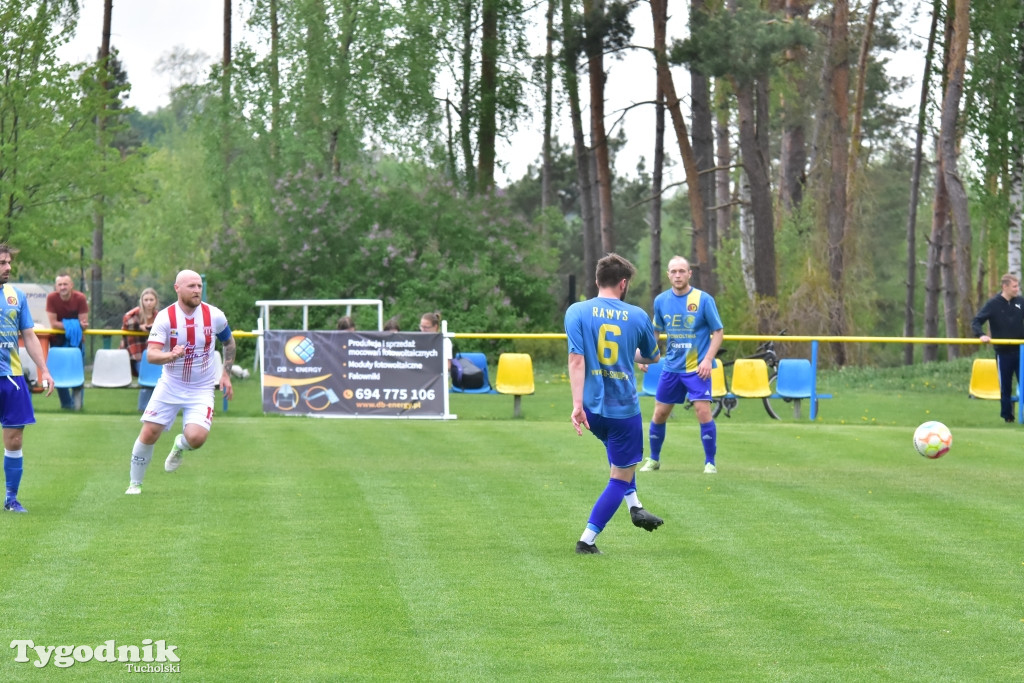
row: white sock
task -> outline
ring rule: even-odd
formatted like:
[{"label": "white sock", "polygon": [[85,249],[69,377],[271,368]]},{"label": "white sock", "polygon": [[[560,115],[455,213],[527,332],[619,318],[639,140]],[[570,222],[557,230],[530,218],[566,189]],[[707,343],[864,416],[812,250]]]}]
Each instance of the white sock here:
[{"label": "white sock", "polygon": [[130,481],[133,483],[141,484],[153,455],[154,445],[146,445],[137,439],[133,447],[130,471]]},{"label": "white sock", "polygon": [[189,444],[187,440],[182,433],[175,437],[175,447],[181,450],[186,451],[194,450]]},{"label": "white sock", "polygon": [[580,539],[583,542],[589,545],[593,545],[595,543],[598,532],[594,531],[588,527],[584,531]]},{"label": "white sock", "polygon": [[629,493],[624,496],[624,499],[628,508],[639,507],[643,507],[639,500],[635,490]]}]

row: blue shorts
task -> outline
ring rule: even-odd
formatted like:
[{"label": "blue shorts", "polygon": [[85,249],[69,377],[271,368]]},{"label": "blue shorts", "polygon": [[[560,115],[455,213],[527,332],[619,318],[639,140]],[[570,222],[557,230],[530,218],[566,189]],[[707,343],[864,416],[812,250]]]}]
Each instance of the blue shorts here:
[{"label": "blue shorts", "polygon": [[609,418],[593,413],[585,409],[591,433],[605,444],[609,464],[622,468],[627,468],[636,465],[643,461],[644,445],[643,420],[639,413],[631,417],[625,418]]},{"label": "blue shorts", "polygon": [[660,378],[655,397],[657,402],[667,404],[683,404],[686,400],[695,401],[712,401],[712,386],[711,379],[702,379],[696,372],[690,373],[680,373],[665,371]]},{"label": "blue shorts", "polygon": [[35,423],[34,412],[29,388],[23,376],[0,376],[0,424],[4,428],[18,428]]}]

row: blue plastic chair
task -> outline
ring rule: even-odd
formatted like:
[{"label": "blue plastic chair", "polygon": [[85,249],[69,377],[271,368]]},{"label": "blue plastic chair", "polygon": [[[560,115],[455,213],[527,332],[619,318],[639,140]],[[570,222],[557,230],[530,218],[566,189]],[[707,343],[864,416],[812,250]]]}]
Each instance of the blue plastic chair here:
[{"label": "blue plastic chair", "polygon": [[138,383],[140,387],[155,387],[162,373],[162,366],[149,363],[147,359],[147,355],[144,351],[137,365],[138,373]]},{"label": "blue plastic chair", "polygon": [[781,397],[794,404],[794,417],[799,420],[801,416],[801,399],[813,399],[812,404],[811,418],[815,417],[817,413],[817,403],[819,399],[831,398],[832,394],[825,394],[817,393],[814,387],[814,370],[810,360],[801,358],[779,359],[774,396]]},{"label": "blue plastic chair", "polygon": [[800,399],[811,397],[813,371],[809,360],[801,358],[786,358],[779,361],[776,382],[776,393],[783,398]]},{"label": "blue plastic chair", "polygon": [[486,354],[480,352],[461,352],[456,354],[455,358],[465,358],[481,369],[483,372],[484,385],[478,389],[460,389],[451,384],[450,391],[456,393],[468,393],[475,394],[498,393],[492,388],[489,376]]},{"label": "blue plastic chair", "polygon": [[83,386],[85,382],[84,362],[81,349],[75,347],[50,347],[47,359],[47,366],[53,379],[55,388],[74,388]]},{"label": "blue plastic chair", "polygon": [[660,362],[658,363],[649,365],[646,373],[640,373],[643,375],[642,384],[639,395],[644,396],[655,396],[657,387],[663,370],[664,364]]}]

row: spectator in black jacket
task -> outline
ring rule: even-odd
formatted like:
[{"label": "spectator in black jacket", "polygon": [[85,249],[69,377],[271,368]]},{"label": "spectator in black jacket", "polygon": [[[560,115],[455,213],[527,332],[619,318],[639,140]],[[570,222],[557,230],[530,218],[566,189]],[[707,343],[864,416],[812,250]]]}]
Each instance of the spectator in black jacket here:
[{"label": "spectator in black jacket", "polygon": [[[1007,274],[1001,278],[1001,292],[986,302],[972,321],[972,333],[985,343],[995,340],[1024,340],[1024,300],[1021,296],[1020,282],[1018,276]],[[1020,383],[1019,353],[1021,348],[1017,345],[997,344],[995,350],[1000,381],[1001,405],[1001,417],[1007,422],[1014,422],[1013,399],[1012,393],[1014,375]],[[985,334],[983,328],[984,322],[988,322],[990,334]]]}]

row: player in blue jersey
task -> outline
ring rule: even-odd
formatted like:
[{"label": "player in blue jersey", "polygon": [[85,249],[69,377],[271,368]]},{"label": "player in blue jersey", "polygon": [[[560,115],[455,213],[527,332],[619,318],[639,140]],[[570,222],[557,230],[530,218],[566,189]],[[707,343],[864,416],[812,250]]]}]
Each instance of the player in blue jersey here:
[{"label": "player in blue jersey", "polygon": [[634,362],[656,363],[660,353],[652,324],[642,308],[623,302],[630,281],[637,270],[629,261],[616,254],[609,254],[597,262],[596,279],[599,291],[598,297],[571,305],[565,314],[565,329],[568,340],[568,367],[573,401],[572,424],[580,436],[585,427],[605,444],[610,468],[610,480],[594,506],[585,529],[576,546],[577,554],[601,554],[594,541],[625,499],[634,526],[653,532],[664,521],[644,509],[636,494],[635,468],[643,459],[643,423],[633,375]]},{"label": "player in blue jersey", "polygon": [[723,325],[714,300],[710,295],[690,285],[691,269],[687,259],[675,255],[669,262],[668,273],[672,288],[658,295],[654,303],[653,323],[656,330],[665,333],[667,338],[664,366],[656,392],[656,403],[649,430],[651,456],[641,468],[642,472],[658,470],[666,431],[666,424],[675,404],[691,400],[700,425],[700,434],[705,456],[705,474],[716,474],[717,432],[711,409],[711,372],[714,360],[723,340]]},{"label": "player in blue jersey", "polygon": [[35,333],[26,295],[9,283],[13,255],[18,251],[0,242],[0,288],[2,292],[0,303],[0,423],[2,430],[4,449],[4,469],[6,488],[4,510],[22,513],[26,511],[17,498],[23,471],[22,447],[24,426],[36,423],[29,389],[23,373],[18,338],[20,334],[26,351],[37,367],[37,379],[49,397],[53,392],[53,380],[47,368],[41,344]]}]

